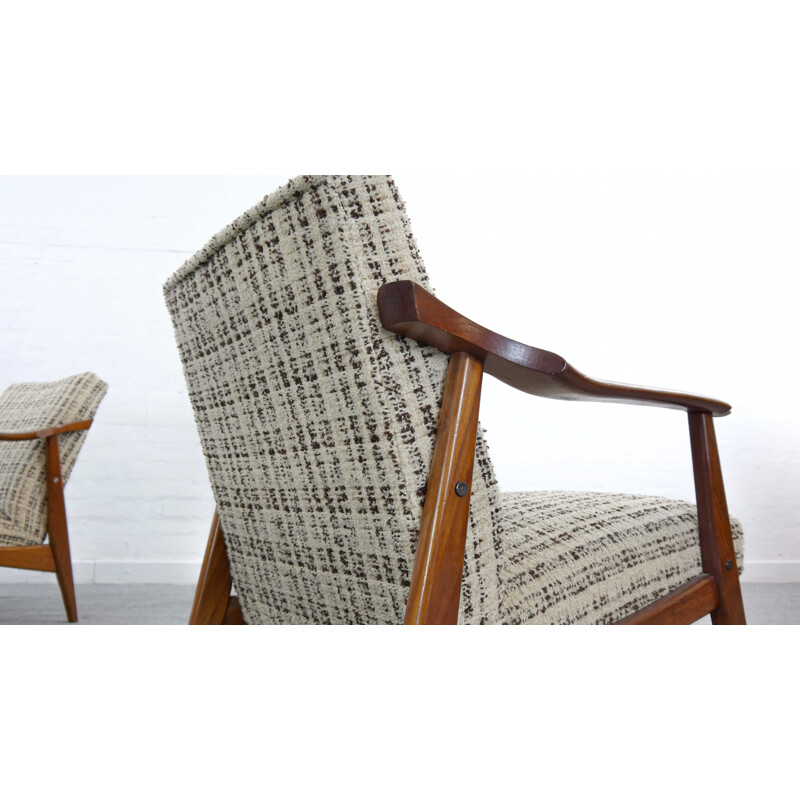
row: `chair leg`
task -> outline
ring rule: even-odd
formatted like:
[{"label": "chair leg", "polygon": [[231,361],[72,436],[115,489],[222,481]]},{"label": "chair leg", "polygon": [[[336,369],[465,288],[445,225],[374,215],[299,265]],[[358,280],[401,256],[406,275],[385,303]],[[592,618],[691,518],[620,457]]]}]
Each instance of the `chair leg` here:
[{"label": "chair leg", "polygon": [[56,573],[68,621],[74,624],[78,619],[65,508],[59,451],[57,434],[45,439],[45,468],[47,487],[46,491],[48,536]]},{"label": "chair leg", "polygon": [[209,625],[244,623],[236,598],[231,598],[232,580],[226,548],[218,515],[215,511],[205,555],[200,574],[189,622],[190,625]]},{"label": "chair leg", "polygon": [[700,533],[700,541],[703,572],[714,577],[719,597],[719,605],[711,614],[713,624],[746,624],[745,616],[738,571],[714,428],[713,419],[710,414],[699,412],[688,413]]},{"label": "chair leg", "polygon": [[227,608],[222,624],[225,625],[242,625],[247,624],[244,618],[240,603],[237,596],[231,596]]}]

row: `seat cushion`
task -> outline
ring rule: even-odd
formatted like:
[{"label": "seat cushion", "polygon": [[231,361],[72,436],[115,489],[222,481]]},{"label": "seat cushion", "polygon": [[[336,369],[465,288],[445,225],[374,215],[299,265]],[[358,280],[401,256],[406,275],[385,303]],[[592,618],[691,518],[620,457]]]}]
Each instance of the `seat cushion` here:
[{"label": "seat cushion", "polygon": [[[38,545],[44,541],[46,534],[46,496],[44,440],[0,441],[0,546]],[[48,383],[20,383],[9,386],[0,396],[0,430],[7,433],[33,431],[80,421],[93,417],[108,388],[106,383],[92,373],[84,373]],[[63,485],[67,483],[87,431],[75,431],[59,435],[59,448]]]},{"label": "seat cushion", "polygon": [[[541,491],[500,494],[503,532],[499,564],[500,622],[507,624],[608,624],[616,622],[663,596],[702,573],[697,513],[694,504],[659,497],[585,492]],[[743,537],[740,522],[731,520],[738,564],[743,564]]]}]

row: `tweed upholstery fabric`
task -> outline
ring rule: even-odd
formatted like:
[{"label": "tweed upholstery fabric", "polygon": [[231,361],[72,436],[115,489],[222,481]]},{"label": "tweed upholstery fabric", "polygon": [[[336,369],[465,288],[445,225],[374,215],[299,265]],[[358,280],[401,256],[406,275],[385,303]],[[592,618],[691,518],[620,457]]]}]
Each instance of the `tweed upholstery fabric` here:
[{"label": "tweed upholstery fabric", "polygon": [[[563,624],[607,624],[620,620],[702,573],[696,505],[659,497],[583,492],[543,491],[501,494],[503,533],[499,540],[501,620],[506,623]],[[743,536],[740,523],[734,519],[732,525],[738,565],[743,563]]]},{"label": "tweed upholstery fabric", "polygon": [[[246,620],[251,623],[397,623],[403,619],[448,358],[440,353],[384,331],[379,322],[376,299],[381,284],[406,277],[429,286],[398,192],[388,176],[318,176],[297,179],[222,232],[166,284],[165,292],[228,549],[234,581]],[[499,605],[492,533],[499,508],[494,477],[482,437],[478,444],[461,614],[462,622],[494,621]]]},{"label": "tweed upholstery fabric", "polygon": [[[403,620],[448,358],[437,351],[382,329],[375,300],[381,284],[407,278],[431,289],[397,190],[389,176],[303,176],[263,200],[211,240],[165,284],[165,293],[244,617],[248,623],[399,623]],[[499,494],[483,433],[479,429],[459,623],[602,622],[617,620],[700,573],[694,507],[662,499],[568,493]]]},{"label": "tweed upholstery fabric", "polygon": [[[46,535],[46,494],[44,440],[0,441],[0,545],[33,545],[42,543]],[[107,390],[107,384],[92,373],[84,373],[49,383],[20,383],[9,386],[0,397],[0,430],[7,433],[33,431],[92,418]],[[87,431],[74,431],[59,435],[59,447],[63,484],[67,482],[86,435]]]}]

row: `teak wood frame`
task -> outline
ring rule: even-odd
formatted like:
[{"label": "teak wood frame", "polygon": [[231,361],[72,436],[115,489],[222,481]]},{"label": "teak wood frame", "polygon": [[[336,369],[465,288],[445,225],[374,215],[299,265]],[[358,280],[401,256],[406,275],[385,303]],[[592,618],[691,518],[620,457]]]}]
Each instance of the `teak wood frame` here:
[{"label": "teak wood frame", "polygon": [[[472,322],[411,281],[400,281],[383,285],[378,293],[378,305],[383,328],[433,346],[450,356],[404,624],[456,624],[458,616],[482,380],[485,372],[524,392],[548,398],[623,403],[680,409],[688,413],[690,438],[697,501],[703,574],[616,624],[689,624],[710,613],[714,624],[745,624],[743,603],[712,417],[730,414],[730,405],[708,398],[588,379],[558,355],[510,340]],[[229,624],[244,621],[237,600],[230,595],[232,581],[219,519],[215,515],[189,624]]]},{"label": "teak wood frame", "polygon": [[69,542],[58,439],[59,434],[75,431],[88,430],[93,421],[89,419],[69,424],[21,433],[0,433],[0,441],[20,441],[43,440],[45,451],[46,507],[48,540],[46,544],[0,547],[0,567],[7,567],[56,573],[68,621],[72,623],[78,620]]}]

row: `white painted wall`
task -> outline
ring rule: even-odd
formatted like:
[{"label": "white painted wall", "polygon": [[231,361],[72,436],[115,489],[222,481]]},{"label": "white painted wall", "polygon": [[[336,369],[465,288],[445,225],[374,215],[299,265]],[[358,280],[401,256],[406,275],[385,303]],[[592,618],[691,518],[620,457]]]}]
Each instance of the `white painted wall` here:
[{"label": "white painted wall", "polygon": [[[800,432],[796,417],[798,342],[797,302],[800,243],[800,185],[788,178],[708,177],[534,177],[486,175],[397,175],[420,246],[440,298],[474,319],[513,338],[558,352],[591,376],[715,395],[733,404],[734,414],[716,423],[730,506],[746,527],[746,580],[800,580],[799,522]],[[53,379],[90,369],[111,384],[66,491],[77,580],[194,582],[214,507],[161,288],[165,279],[219,229],[290,176],[253,177],[0,178],[0,387],[16,381]],[[502,489],[566,488],[660,494],[683,499],[694,498],[685,415],[665,410],[549,401],[523,395],[487,378],[482,415]],[[52,579],[35,573],[0,570],[0,581]]]}]

